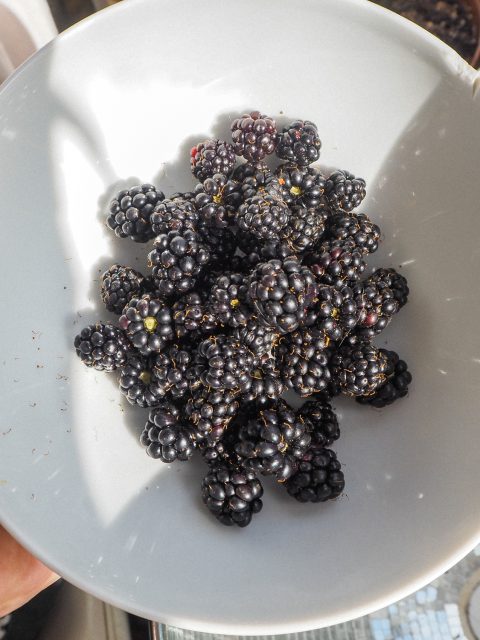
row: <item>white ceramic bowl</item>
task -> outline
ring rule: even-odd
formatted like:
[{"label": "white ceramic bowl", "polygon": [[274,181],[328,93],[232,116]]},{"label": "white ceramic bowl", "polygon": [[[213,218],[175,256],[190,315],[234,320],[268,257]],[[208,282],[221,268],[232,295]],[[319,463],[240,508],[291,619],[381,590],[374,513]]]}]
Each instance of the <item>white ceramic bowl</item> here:
[{"label": "white ceramic bowl", "polygon": [[[49,45],[10,80],[0,93],[1,335],[0,511],[3,522],[25,545],[74,584],[125,609],[178,626],[227,633],[274,633],[314,628],[346,620],[388,604],[436,577],[468,552],[480,539],[480,440],[479,237],[480,100],[476,73],[447,47],[417,27],[369,3],[350,0],[243,0],[242,5],[218,0],[128,1],[84,22]],[[72,340],[79,328],[105,316],[98,295],[98,273],[114,261],[127,261],[143,269],[144,248],[116,240],[102,224],[106,203],[119,186],[150,180],[169,192],[190,186],[188,148],[210,134],[226,135],[230,116],[255,107],[283,121],[302,116],[318,122],[323,142],[322,163],[347,169],[368,179],[369,195],[362,208],[381,225],[386,238],[372,263],[399,268],[409,279],[412,299],[379,341],[397,349],[410,363],[415,379],[409,398],[382,412],[338,401],[343,435],[336,447],[346,473],[347,493],[335,503],[311,507],[297,504],[272,485],[267,488],[263,513],[244,531],[221,527],[201,505],[198,486],[203,472],[196,463],[166,466],[147,458],[137,441],[145,416],[122,403],[112,377],[85,369],[73,354]]]}]

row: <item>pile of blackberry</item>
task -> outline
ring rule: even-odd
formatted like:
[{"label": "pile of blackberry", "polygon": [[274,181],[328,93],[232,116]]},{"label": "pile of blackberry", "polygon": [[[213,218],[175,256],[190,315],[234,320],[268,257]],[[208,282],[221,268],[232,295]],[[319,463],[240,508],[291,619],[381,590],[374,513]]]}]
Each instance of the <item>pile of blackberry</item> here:
[{"label": "pile of blackberry", "polygon": [[[87,326],[73,339],[81,362],[97,371],[118,372],[120,390],[130,404],[148,410],[140,442],[150,457],[169,463],[201,456],[208,468],[198,493],[209,511],[223,524],[245,527],[262,508],[262,476],[270,476],[298,502],[323,502],[340,497],[346,484],[333,444],[341,436],[332,398],[340,394],[357,400],[357,404],[382,408],[407,395],[411,377],[407,364],[396,352],[378,347],[373,342],[406,303],[409,291],[406,279],[391,267],[367,271],[367,257],[379,248],[381,230],[365,213],[356,211],[366,195],[366,181],[344,169],[327,173],[315,165],[322,146],[315,123],[298,119],[279,130],[274,119],[257,111],[237,117],[231,125],[232,141],[208,140],[198,143],[190,153],[191,171],[198,183],[189,192],[166,195],[151,184],[130,187],[113,198],[105,221],[116,236],[146,244],[145,265],[151,270],[143,274],[127,265],[113,264],[101,278],[101,300],[117,320]],[[289,404],[292,394],[309,400],[297,410]],[[280,160],[272,170],[265,160],[275,153]]]}]

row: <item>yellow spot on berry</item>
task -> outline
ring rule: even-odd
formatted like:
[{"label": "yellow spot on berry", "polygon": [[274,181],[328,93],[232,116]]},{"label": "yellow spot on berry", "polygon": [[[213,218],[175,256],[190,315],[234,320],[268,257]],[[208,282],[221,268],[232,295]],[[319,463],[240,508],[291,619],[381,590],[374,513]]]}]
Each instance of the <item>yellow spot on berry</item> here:
[{"label": "yellow spot on berry", "polygon": [[144,326],[147,331],[151,333],[154,332],[158,324],[158,322],[155,317],[149,316],[144,319]]},{"label": "yellow spot on berry", "polygon": [[232,299],[231,303],[230,301],[230,306],[233,308],[235,308],[239,306],[240,305],[240,301],[237,299]]},{"label": "yellow spot on berry", "polygon": [[286,182],[284,178],[279,178],[278,180],[279,184],[283,186],[285,183]]},{"label": "yellow spot on berry", "polygon": [[303,193],[302,192],[301,188],[297,186],[294,186],[290,188],[290,193],[295,196],[299,196]]},{"label": "yellow spot on berry", "polygon": [[222,202],[222,198],[221,194],[216,194],[218,195],[214,195],[212,199],[216,204],[220,204]]},{"label": "yellow spot on berry", "polygon": [[338,309],[336,308],[334,308],[332,312],[332,317],[334,318],[338,317],[339,313]]},{"label": "yellow spot on berry", "polygon": [[148,371],[144,371],[140,374],[139,379],[146,385],[148,385],[150,383],[151,379],[151,375]]}]

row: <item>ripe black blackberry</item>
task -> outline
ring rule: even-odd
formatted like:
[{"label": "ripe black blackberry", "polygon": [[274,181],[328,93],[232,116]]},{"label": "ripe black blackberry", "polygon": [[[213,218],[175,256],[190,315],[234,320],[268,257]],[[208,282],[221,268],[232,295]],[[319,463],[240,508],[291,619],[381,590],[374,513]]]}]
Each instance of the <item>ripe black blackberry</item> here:
[{"label": "ripe black blackberry", "polygon": [[231,337],[223,335],[218,335],[206,339],[199,344],[197,348],[195,373],[205,387],[217,390],[222,389],[240,392],[248,390],[251,384],[251,373],[257,364],[257,358],[245,345]]},{"label": "ripe black blackberry", "polygon": [[193,364],[193,356],[189,346],[185,345],[172,345],[168,347],[161,353],[152,358],[152,364],[156,379],[161,383],[168,393],[170,397],[176,400],[185,396],[189,390],[191,381],[190,370]]},{"label": "ripe black blackberry", "polygon": [[325,231],[325,218],[320,208],[307,208],[302,205],[293,205],[290,209],[290,216],[286,225],[280,232],[280,239],[291,249],[291,253],[301,253],[318,242],[322,237]]},{"label": "ripe black blackberry", "polygon": [[308,251],[303,260],[304,264],[310,267],[311,271],[320,283],[334,286],[340,288],[345,285],[349,285],[359,281],[366,268],[366,264],[363,252],[357,248],[353,240],[348,239],[344,241],[334,240],[327,240],[322,243],[311,251]]},{"label": "ripe black blackberry", "polygon": [[412,380],[412,376],[408,369],[407,363],[403,360],[401,360],[396,352],[382,349],[380,351],[384,353],[388,361],[387,370],[387,379],[370,397],[356,397],[357,402],[370,405],[377,408],[382,408],[391,404],[397,400],[406,396],[408,392],[408,387]]},{"label": "ripe black blackberry", "polygon": [[144,293],[143,288],[144,276],[140,273],[132,268],[115,264],[102,274],[101,295],[102,299],[108,311],[120,315],[128,302],[133,298]]},{"label": "ripe black blackberry", "polygon": [[[231,230],[227,228],[221,229],[213,227],[200,223],[198,229],[198,234],[202,244],[207,248],[210,258],[208,270],[213,271],[218,270],[223,271],[226,265],[230,270],[237,246],[237,242],[235,236]],[[205,275],[208,276],[205,272],[199,276]]]},{"label": "ripe black blackberry", "polygon": [[195,438],[198,443],[208,442],[209,447],[220,440],[226,428],[238,412],[239,408],[239,404],[234,393],[226,390],[216,390],[208,389],[200,385],[196,388],[192,389],[191,395],[184,406],[185,415],[194,429]]},{"label": "ripe black blackberry", "polygon": [[260,323],[281,333],[288,333],[293,331],[305,321],[307,310],[313,305],[317,291],[314,275],[294,257],[290,257],[282,261],[272,260],[258,265],[252,273],[249,279],[248,299],[253,307]]},{"label": "ripe black blackberry", "polygon": [[355,328],[359,319],[359,313],[353,291],[350,287],[344,286],[338,289],[330,285],[319,285],[316,298],[315,305],[310,309],[307,317],[306,324],[315,328],[325,336],[326,340],[326,346],[330,345],[330,341],[339,342],[351,331]]},{"label": "ripe black blackberry", "polygon": [[99,371],[104,371],[111,372],[125,364],[129,351],[131,348],[123,332],[118,328],[110,324],[104,324],[101,321],[84,328],[74,339],[74,345],[77,355],[87,367],[92,367]]},{"label": "ripe black blackberry", "polygon": [[302,205],[308,208],[316,207],[320,207],[325,211],[325,218],[329,212],[329,210],[326,205],[326,201],[323,196],[325,189],[325,177],[316,169],[312,167],[300,167],[288,163],[278,166],[275,171],[275,174],[278,179],[281,190],[281,198],[290,206],[297,204]]},{"label": "ripe black blackberry", "polygon": [[232,333],[232,337],[242,343],[260,359],[264,359],[265,356],[272,357],[272,349],[278,341],[280,334],[276,331],[260,324],[255,316],[250,316],[247,320],[246,324],[238,327]]},{"label": "ripe black blackberry", "polygon": [[268,194],[274,197],[282,199],[282,190],[278,179],[266,164],[262,163],[259,164],[245,163],[238,166],[235,170],[232,176],[232,180],[238,184],[240,199],[237,203],[236,209],[243,202],[252,197],[258,195]]},{"label": "ripe black blackberry", "polygon": [[188,425],[183,424],[179,410],[172,402],[162,402],[159,406],[152,409],[140,438],[141,444],[146,447],[147,454],[153,458],[161,460],[166,463],[170,463],[176,460],[187,461],[193,456],[196,446],[192,431]]},{"label": "ripe black blackberry", "polygon": [[240,399],[243,407],[244,403],[255,403],[259,407],[267,407],[272,400],[278,400],[287,389],[281,378],[275,358],[264,358],[258,367],[252,371],[252,382],[250,388],[246,392],[242,394]]},{"label": "ripe black blackberry", "polygon": [[348,239],[353,240],[355,246],[364,253],[374,253],[378,248],[381,235],[380,228],[375,224],[371,222],[367,215],[363,214],[353,214],[337,213],[329,218],[328,223],[328,231],[329,237],[333,240],[344,241]]},{"label": "ripe black blackberry", "polygon": [[187,229],[195,230],[198,223],[199,216],[193,202],[181,198],[177,199],[166,199],[158,203],[155,207],[150,217],[153,232],[155,236],[173,231],[182,232]]},{"label": "ripe black blackberry", "polygon": [[125,332],[132,345],[143,355],[148,355],[155,352],[160,352],[174,336],[173,321],[171,311],[164,302],[145,293],[141,298],[133,298],[124,309],[123,313],[119,320],[119,325]]},{"label": "ripe black blackberry", "polygon": [[288,389],[292,389],[302,397],[306,397],[326,389],[331,378],[328,362],[328,357],[325,351],[326,346],[325,334],[315,329],[302,327],[284,337],[277,350],[277,362],[281,378],[284,384]]},{"label": "ripe black blackberry", "polygon": [[326,395],[319,394],[316,398],[308,401],[303,404],[298,411],[298,415],[311,424],[311,429],[310,433],[312,440],[312,445],[323,448],[329,446],[340,437],[340,431],[337,417],[328,400]]},{"label": "ripe black blackberry", "polygon": [[350,212],[361,204],[366,194],[366,182],[361,178],[357,178],[352,174],[347,171],[336,170],[327,179],[325,185],[325,193],[327,200],[332,208]]},{"label": "ripe black blackberry", "polygon": [[331,371],[334,382],[338,384],[342,393],[348,396],[371,396],[387,379],[386,371],[388,364],[387,358],[383,352],[368,342],[354,346],[344,344],[336,351],[331,360]]},{"label": "ripe black blackberry", "polygon": [[369,278],[365,281],[357,284],[353,290],[357,307],[360,313],[358,323],[355,329],[355,333],[362,339],[370,340],[386,328],[394,315],[399,311],[399,303],[394,297],[393,291],[386,284],[385,280],[380,279],[376,281]]},{"label": "ripe black blackberry", "polygon": [[218,326],[218,319],[207,309],[207,301],[198,293],[194,292],[190,292],[177,300],[172,307],[172,314],[174,325],[175,334],[177,338],[188,338],[192,342],[198,342],[202,334],[206,333],[210,333]]},{"label": "ripe black blackberry", "polygon": [[250,233],[262,240],[278,240],[281,234],[281,230],[286,226],[290,215],[287,206],[280,200],[266,193],[262,193],[247,199],[238,209],[235,216],[235,220],[240,230]]},{"label": "ripe black blackberry", "polygon": [[343,492],[345,485],[344,475],[336,455],[332,450],[312,446],[303,457],[298,466],[298,470],[287,480],[285,487],[290,496],[303,503],[310,502],[315,503],[337,498]]},{"label": "ripe black blackberry", "polygon": [[109,228],[114,231],[117,236],[121,238],[125,238],[129,237],[137,242],[146,242],[155,236],[151,225],[150,218],[156,204],[165,198],[163,192],[159,191],[151,184],[143,184],[145,185],[131,187],[130,189],[119,192],[115,199],[111,201],[106,223]]},{"label": "ripe black blackberry", "polygon": [[245,114],[241,117],[234,120],[231,126],[233,144],[235,153],[239,156],[243,156],[248,162],[258,163],[264,160],[266,156],[273,153],[275,149],[277,140],[277,133],[276,124],[274,120],[266,115],[262,115],[259,111],[253,111],[249,114]]},{"label": "ripe black blackberry", "polygon": [[180,295],[189,291],[195,287],[196,279],[201,271],[210,260],[210,253],[206,245],[202,243],[198,234],[188,229],[181,232],[172,231],[167,234],[159,234],[154,241],[154,248],[148,255],[148,263],[152,270],[152,274],[155,285],[160,295],[165,296]]},{"label": "ripe black blackberry", "polygon": [[399,304],[399,310],[407,303],[409,292],[408,284],[406,278],[397,272],[392,268],[385,269],[383,268],[379,268],[373,272],[373,273],[369,278],[369,282],[378,284],[382,283],[390,289],[392,290],[394,298]]},{"label": "ripe black blackberry", "polygon": [[166,393],[165,387],[157,380],[152,364],[151,359],[144,357],[135,352],[129,355],[126,364],[122,366],[120,370],[119,385],[120,391],[126,398],[130,404],[144,408],[157,406],[165,397]]},{"label": "ripe black blackberry", "polygon": [[269,409],[261,410],[257,418],[250,420],[239,429],[238,439],[235,449],[236,453],[243,459],[243,465],[247,468],[257,471],[263,475],[274,475],[278,481],[283,482],[289,478],[296,470],[298,460],[302,458],[310,444],[311,440],[305,421],[301,418],[297,418],[293,409],[284,400],[280,400]]},{"label": "ripe black blackberry", "polygon": [[209,292],[209,309],[213,315],[218,319],[221,324],[235,328],[246,324],[249,317],[250,313],[246,305],[246,293],[247,287],[245,274],[228,272],[216,279]]},{"label": "ripe black blackberry", "polygon": [[230,143],[214,139],[210,139],[193,146],[190,153],[191,170],[195,178],[202,182],[215,174],[222,174],[226,176],[230,175],[234,168],[236,160],[234,148]]},{"label": "ripe black blackberry", "polygon": [[275,154],[280,158],[296,164],[303,167],[316,162],[320,156],[321,141],[318,134],[317,126],[311,121],[296,120],[285,127],[279,135]]},{"label": "ripe black blackberry", "polygon": [[234,212],[240,202],[240,188],[237,182],[230,180],[223,174],[216,174],[204,180],[204,182],[195,188],[195,206],[200,215],[200,219],[208,226],[214,228],[223,229],[229,226],[232,222]]},{"label": "ripe black blackberry", "polygon": [[227,526],[234,526],[245,527],[251,522],[252,516],[260,511],[262,506],[263,487],[254,472],[230,466],[224,462],[214,464],[210,468],[202,483],[202,498],[204,503],[213,515],[223,524]]}]

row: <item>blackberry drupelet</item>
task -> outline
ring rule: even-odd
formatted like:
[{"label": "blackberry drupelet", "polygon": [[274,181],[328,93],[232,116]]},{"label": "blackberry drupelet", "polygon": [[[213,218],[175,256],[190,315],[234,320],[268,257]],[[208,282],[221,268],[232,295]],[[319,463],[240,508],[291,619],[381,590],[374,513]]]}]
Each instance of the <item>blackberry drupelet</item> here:
[{"label": "blackberry drupelet", "polygon": [[246,295],[247,287],[245,274],[228,272],[216,279],[209,292],[209,309],[213,316],[218,319],[221,324],[235,328],[246,324],[250,315],[250,311],[246,306]]},{"label": "blackberry drupelet", "polygon": [[262,506],[263,487],[253,471],[246,470],[230,466],[223,462],[214,464],[210,468],[202,483],[202,498],[204,503],[213,515],[223,524],[229,526],[236,525],[240,527],[245,527],[251,522],[252,516],[260,511]]},{"label": "blackberry drupelet", "polygon": [[106,222],[108,227],[115,232],[118,237],[123,238],[129,237],[137,242],[146,242],[155,236],[151,226],[150,217],[157,203],[161,201],[165,198],[163,192],[159,191],[152,185],[148,184],[139,186],[135,186],[127,190],[122,191],[110,202],[109,214]]},{"label": "blackberry drupelet", "polygon": [[324,333],[315,329],[303,327],[285,336],[277,350],[277,362],[281,378],[286,388],[292,389],[302,397],[307,397],[313,394],[327,389],[331,376],[328,364],[328,357],[325,351],[327,345]]},{"label": "blackberry drupelet", "polygon": [[170,463],[176,460],[187,461],[192,457],[196,447],[192,431],[188,425],[183,424],[179,409],[170,402],[162,402],[161,405],[151,410],[140,439],[141,444],[146,447],[147,454],[153,458],[161,460],[166,463]]},{"label": "blackberry drupelet", "polygon": [[332,408],[330,403],[326,397],[320,394],[317,399],[313,399],[305,402],[296,413],[306,421],[310,421],[311,427],[310,432],[313,446],[324,448],[329,446],[340,437],[340,432],[338,420],[336,415]]},{"label": "blackberry drupelet", "polygon": [[234,120],[231,126],[233,144],[235,153],[239,156],[243,156],[248,162],[258,163],[264,160],[266,156],[273,153],[275,149],[277,140],[277,132],[275,120],[257,111],[253,111],[249,114],[245,114],[241,117]]},{"label": "blackberry drupelet", "polygon": [[187,401],[184,408],[186,416],[193,427],[196,441],[200,443],[205,442],[210,446],[221,439],[224,431],[238,412],[239,408],[239,404],[234,393],[230,391],[208,389],[200,385],[199,387],[192,390],[191,396]]},{"label": "blackberry drupelet", "polygon": [[235,329],[232,333],[232,337],[242,343],[259,358],[268,357],[272,357],[272,349],[278,341],[280,334],[276,331],[260,324],[255,316],[250,316],[247,320],[246,324]]},{"label": "blackberry drupelet", "polygon": [[189,291],[195,287],[196,279],[201,271],[210,260],[210,253],[207,247],[201,240],[199,235],[190,229],[180,232],[172,231],[167,234],[159,234],[154,241],[154,248],[148,255],[148,263],[152,270],[154,283],[160,295],[165,296],[180,295]]},{"label": "blackberry drupelet", "polygon": [[191,149],[190,158],[192,174],[201,182],[215,174],[222,174],[226,176],[230,175],[234,168],[236,160],[234,148],[230,143],[214,139],[210,139],[196,145]]},{"label": "blackberry drupelet", "polygon": [[111,372],[125,364],[130,349],[130,346],[123,332],[118,328],[110,324],[104,324],[101,321],[84,328],[74,339],[74,345],[77,355],[87,367],[92,367],[99,371],[104,371]]},{"label": "blackberry drupelet", "polygon": [[324,211],[325,217],[330,213],[323,195],[325,190],[325,177],[316,169],[312,167],[304,168],[287,163],[281,165],[276,168],[275,173],[281,189],[281,197],[288,205],[299,204],[308,208],[317,207],[321,207]]},{"label": "blackberry drupelet", "polygon": [[174,328],[177,338],[187,338],[194,342],[199,340],[201,335],[205,333],[210,333],[218,326],[219,322],[207,308],[207,301],[198,293],[194,292],[190,292],[177,300],[172,307],[172,315],[174,324]]},{"label": "blackberry drupelet", "polygon": [[406,396],[408,392],[408,387],[412,380],[412,376],[408,369],[407,363],[403,360],[401,360],[396,352],[382,349],[381,350],[388,359],[387,381],[377,389],[374,394],[368,397],[356,397],[357,402],[370,405],[377,408],[382,408],[391,404],[397,400]]},{"label": "blackberry drupelet", "polygon": [[190,349],[185,345],[172,345],[151,359],[154,373],[156,378],[165,389],[170,397],[176,400],[185,396],[189,390],[191,381],[190,371],[193,365],[193,355]]},{"label": "blackberry drupelet", "polygon": [[317,126],[311,121],[296,120],[284,128],[278,136],[278,140],[275,154],[280,158],[296,164],[303,167],[316,162],[320,156],[321,141],[318,134]]},{"label": "blackberry drupelet", "polygon": [[187,229],[195,231],[199,220],[199,216],[193,202],[182,199],[166,199],[157,204],[154,209],[150,217],[153,232],[155,236],[173,231],[182,232]]},{"label": "blackberry drupelet", "polygon": [[120,368],[119,387],[121,392],[127,399],[130,404],[144,408],[157,406],[165,397],[166,391],[164,387],[157,379],[153,369],[151,360],[136,353],[131,353],[128,358],[126,364]]},{"label": "blackberry drupelet", "polygon": [[303,260],[304,264],[310,267],[311,270],[320,283],[332,285],[339,288],[345,285],[350,285],[359,281],[366,268],[366,264],[363,252],[356,247],[353,240],[349,239],[344,241],[332,240],[327,240],[323,242],[317,247],[312,250],[307,252]]},{"label": "blackberry drupelet", "polygon": [[252,419],[240,427],[235,451],[243,460],[243,465],[247,468],[257,471],[263,475],[274,475],[278,481],[283,482],[295,472],[298,460],[302,458],[309,446],[311,441],[306,422],[301,418],[297,418],[293,409],[284,400],[280,400],[269,409],[261,410],[257,418]]},{"label": "blackberry drupelet", "polygon": [[145,294],[140,298],[133,298],[124,309],[123,313],[119,320],[119,325],[125,332],[132,345],[143,355],[148,355],[155,352],[160,352],[174,336],[173,321],[171,310],[160,300],[149,294]]},{"label": "blackberry drupelet", "polygon": [[143,289],[144,276],[137,271],[129,267],[114,264],[106,271],[102,274],[101,295],[102,299],[108,311],[121,315],[124,307],[129,303],[132,298],[140,295],[144,292]]},{"label": "blackberry drupelet", "polygon": [[393,291],[386,285],[385,281],[380,279],[376,282],[369,279],[356,285],[353,290],[357,307],[360,314],[358,323],[356,327],[355,332],[359,337],[366,340],[370,340],[386,328],[390,322],[393,315],[397,313],[399,309],[399,303],[394,297]]},{"label": "blackberry drupelet", "polygon": [[332,208],[350,212],[361,204],[366,194],[366,182],[361,178],[357,178],[352,174],[347,171],[336,170],[327,179],[325,185],[325,193],[327,200]]},{"label": "blackberry drupelet", "polygon": [[349,239],[353,240],[355,246],[365,254],[370,254],[375,252],[378,248],[381,235],[380,228],[375,224],[371,222],[367,215],[363,214],[353,214],[337,213],[328,220],[328,232],[330,239],[342,241]]},{"label": "blackberry drupelet", "polygon": [[376,283],[384,283],[388,288],[392,290],[395,299],[399,304],[399,310],[407,303],[409,292],[408,284],[406,278],[397,272],[392,268],[387,269],[379,268],[373,272],[373,273],[369,278],[369,282]]},{"label": "blackberry drupelet", "polygon": [[386,371],[388,364],[386,354],[369,343],[364,343],[353,347],[347,344],[343,345],[336,351],[331,360],[331,371],[333,380],[338,384],[342,393],[348,396],[371,396],[387,379]]},{"label": "blackberry drupelet", "polygon": [[307,208],[302,205],[293,205],[290,209],[290,216],[286,226],[280,232],[280,237],[283,243],[291,249],[291,253],[301,253],[318,242],[323,236],[325,229],[325,218],[320,208]]},{"label": "blackberry drupelet", "polygon": [[289,333],[304,323],[308,309],[313,305],[317,291],[314,275],[294,257],[290,257],[282,261],[272,260],[258,265],[252,273],[249,279],[248,300],[253,307],[260,323],[281,333]]},{"label": "blackberry drupelet", "polygon": [[197,348],[195,372],[205,387],[217,390],[229,390],[235,392],[247,391],[251,384],[251,373],[257,364],[257,358],[244,344],[232,337],[222,335],[218,335],[206,339],[199,344]]},{"label": "blackberry drupelet", "polygon": [[299,464],[298,469],[286,483],[285,487],[290,496],[301,502],[324,502],[328,500],[337,498],[343,492],[345,485],[344,475],[341,469],[341,465],[334,451],[324,448],[319,448],[312,446],[303,457]]},{"label": "blackberry drupelet", "polygon": [[238,183],[228,179],[222,174],[215,174],[204,181],[195,188],[195,206],[204,224],[217,229],[223,229],[229,226],[232,222],[234,213],[241,200],[240,188]]},{"label": "blackberry drupelet", "polygon": [[266,193],[263,193],[247,199],[238,209],[235,216],[235,220],[240,230],[244,232],[250,233],[262,240],[278,240],[281,234],[281,230],[285,227],[289,219],[290,213],[286,205],[280,200]]}]

